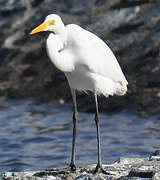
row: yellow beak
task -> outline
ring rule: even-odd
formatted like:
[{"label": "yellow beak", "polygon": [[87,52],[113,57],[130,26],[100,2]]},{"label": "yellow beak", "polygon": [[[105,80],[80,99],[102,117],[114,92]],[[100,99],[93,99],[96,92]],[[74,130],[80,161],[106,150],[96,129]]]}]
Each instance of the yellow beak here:
[{"label": "yellow beak", "polygon": [[54,20],[50,20],[45,22],[44,22],[35,28],[30,32],[30,35],[38,33],[42,31],[45,31],[48,25],[54,25]]}]

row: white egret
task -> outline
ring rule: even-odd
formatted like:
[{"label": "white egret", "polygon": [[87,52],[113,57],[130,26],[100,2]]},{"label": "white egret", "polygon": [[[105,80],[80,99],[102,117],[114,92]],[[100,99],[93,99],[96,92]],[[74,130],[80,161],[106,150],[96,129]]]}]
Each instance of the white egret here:
[{"label": "white egret", "polygon": [[68,81],[70,87],[73,100],[73,132],[72,153],[70,166],[72,171],[76,169],[75,162],[75,145],[76,137],[77,115],[76,90],[83,91],[90,91],[94,93],[96,111],[95,112],[95,118],[97,134],[98,156],[98,162],[95,171],[102,170],[101,151],[100,139],[99,116],[98,108],[97,95],[101,94],[107,97],[110,95],[124,95],[127,90],[127,85],[128,83],[114,55],[111,50],[99,37],[75,24],[70,24],[65,26],[60,17],[55,14],[51,14],[46,17],[44,22],[40,25],[31,31],[30,34],[34,34],[43,31],[49,31],[51,32],[48,37],[46,43],[46,47],[48,55],[53,64],[61,71],[64,73]]}]

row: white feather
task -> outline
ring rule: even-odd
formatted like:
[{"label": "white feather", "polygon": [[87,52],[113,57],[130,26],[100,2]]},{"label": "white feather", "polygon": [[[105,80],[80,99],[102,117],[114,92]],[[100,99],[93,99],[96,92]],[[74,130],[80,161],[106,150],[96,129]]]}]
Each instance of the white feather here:
[{"label": "white feather", "polygon": [[118,62],[110,49],[102,40],[92,33],[85,30],[79,26],[74,24],[70,24],[65,27],[61,20],[62,19],[58,19],[56,23],[58,24],[58,29],[61,27],[60,33],[57,29],[55,36],[52,32],[48,37],[46,45],[48,54],[51,60],[58,69],[64,72],[66,76],[71,87],[78,90],[97,92],[98,94],[102,94],[107,97],[109,95],[124,95],[127,90],[127,85],[128,83],[120,67]]}]

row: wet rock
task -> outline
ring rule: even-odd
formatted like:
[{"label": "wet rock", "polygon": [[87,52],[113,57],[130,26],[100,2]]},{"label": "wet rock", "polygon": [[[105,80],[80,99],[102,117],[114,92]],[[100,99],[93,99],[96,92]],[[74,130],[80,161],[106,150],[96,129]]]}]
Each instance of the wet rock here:
[{"label": "wet rock", "polygon": [[153,175],[153,180],[159,180],[160,178],[160,173],[155,173],[154,177]]},{"label": "wet rock", "polygon": [[134,6],[141,5],[148,3],[155,3],[156,0],[121,0],[119,3],[114,6],[114,8],[123,8],[130,7]]},{"label": "wet rock", "polygon": [[114,163],[109,165],[103,165],[103,167],[106,173],[105,174],[101,172],[97,173],[94,172],[96,165],[89,165],[84,167],[80,167],[75,170],[77,171],[72,172],[71,173],[70,168],[56,169],[57,168],[43,170],[35,172],[6,172],[1,174],[0,176],[1,180],[18,179],[30,179],[34,180],[43,179],[50,180],[55,179],[59,180],[63,179],[70,180],[119,180],[137,180],[144,179],[148,180],[152,179],[154,180],[158,180],[160,176],[160,165],[158,161],[156,159],[152,160],[149,158],[127,158],[123,157]]},{"label": "wet rock", "polygon": [[80,0],[74,0],[73,3],[73,4],[70,9],[69,12],[75,14],[81,14],[87,11],[88,10],[90,10],[94,5],[96,0],[84,0],[78,1]]},{"label": "wet rock", "polygon": [[115,29],[123,24],[127,24],[126,23],[131,21],[136,17],[140,10],[140,8],[139,7],[135,7],[133,8],[129,8],[123,9],[120,11],[117,10],[111,11],[105,14],[104,13],[100,14],[97,15],[92,17],[92,24],[89,25],[85,28],[88,30],[97,34],[97,35],[101,35],[105,33],[106,34]]},{"label": "wet rock", "polygon": [[8,1],[2,0],[1,3],[0,11],[3,16],[8,16],[12,14],[17,13],[19,11],[25,11],[26,9],[26,5],[25,1],[18,1],[16,2],[15,0],[11,1]]},{"label": "wet rock", "polygon": [[160,150],[156,150],[150,157],[150,160],[155,160],[160,161]]}]

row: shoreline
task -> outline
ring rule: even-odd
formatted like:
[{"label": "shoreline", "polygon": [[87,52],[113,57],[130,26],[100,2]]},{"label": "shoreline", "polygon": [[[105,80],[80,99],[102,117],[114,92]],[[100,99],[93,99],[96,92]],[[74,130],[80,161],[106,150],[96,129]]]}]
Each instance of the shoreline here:
[{"label": "shoreline", "polygon": [[118,160],[112,164],[108,165],[103,165],[103,167],[106,172],[106,174],[101,173],[95,173],[94,170],[96,166],[95,164],[82,167],[78,167],[75,172],[70,172],[70,168],[66,168],[58,169],[56,168],[30,172],[5,172],[0,174],[0,176],[1,180],[20,179],[41,180],[41,179],[50,180],[55,179],[59,180],[63,179],[68,180],[81,180],[88,179],[93,180],[98,179],[123,180],[133,180],[131,179],[139,180],[140,178],[144,178],[148,179],[157,180],[160,178],[160,150],[156,150],[151,156],[144,158],[131,158],[123,157]]}]

